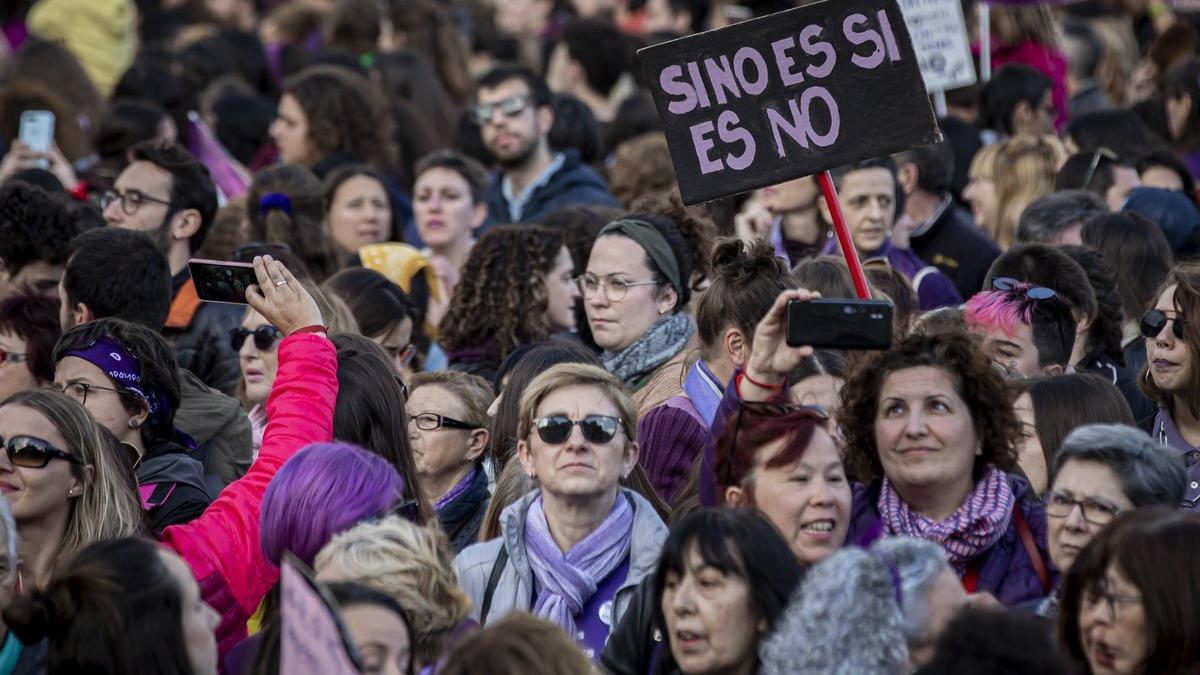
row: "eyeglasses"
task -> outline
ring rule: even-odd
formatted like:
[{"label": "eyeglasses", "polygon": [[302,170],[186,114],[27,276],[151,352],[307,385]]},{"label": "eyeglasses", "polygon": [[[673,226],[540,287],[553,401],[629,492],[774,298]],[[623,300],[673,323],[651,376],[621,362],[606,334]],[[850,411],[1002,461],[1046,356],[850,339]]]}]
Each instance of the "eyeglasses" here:
[{"label": "eyeglasses", "polygon": [[38,469],[46,467],[52,459],[61,459],[74,464],[83,465],[82,461],[68,453],[55,447],[45,440],[29,436],[15,436],[5,443],[0,439],[4,446],[8,459],[12,465],[21,467]]},{"label": "eyeglasses", "polygon": [[1084,190],[1088,190],[1102,159],[1106,159],[1112,163],[1117,163],[1121,160],[1116,153],[1108,148],[1100,147],[1095,150],[1083,183],[1080,189]]},{"label": "eyeglasses", "polygon": [[1076,506],[1080,507],[1084,519],[1093,525],[1104,526],[1111,522],[1122,512],[1118,507],[1104,502],[1089,498],[1081,500],[1074,499],[1067,495],[1060,492],[1055,491],[1046,495],[1043,500],[1047,516],[1058,518],[1068,517],[1074,510]]},{"label": "eyeglasses", "polygon": [[277,341],[282,337],[282,333],[274,326],[264,325],[251,330],[241,327],[230,329],[230,343],[234,351],[240,351],[247,337],[253,335],[255,348],[260,351],[268,351],[274,348]]},{"label": "eyeglasses", "polygon": [[580,420],[571,420],[566,414],[557,414],[533,420],[539,437],[543,442],[553,444],[560,444],[568,441],[574,426],[579,426],[585,440],[598,444],[604,444],[613,440],[621,423],[621,419],[614,416],[591,414]]},{"label": "eyeglasses", "polygon": [[3,365],[7,363],[20,363],[27,360],[27,355],[20,353],[4,351],[0,351],[0,365]]},{"label": "eyeglasses", "polygon": [[1004,291],[1023,291],[1024,295],[1033,300],[1045,300],[1050,298],[1057,297],[1057,293],[1052,289],[1040,286],[1030,285],[1009,277],[994,277],[992,283],[993,289]]},{"label": "eyeglasses", "polygon": [[416,425],[418,429],[430,431],[442,428],[469,430],[473,430],[479,428],[478,426],[446,416],[433,413],[419,413],[410,417],[410,422]]},{"label": "eyeglasses", "polygon": [[512,117],[517,115],[526,109],[530,102],[530,97],[526,95],[514,95],[492,103],[479,103],[469,106],[469,113],[476,125],[483,126],[489,122],[496,110],[501,111],[505,116]]},{"label": "eyeglasses", "polygon": [[1095,607],[1102,602],[1107,606],[1109,621],[1116,621],[1118,614],[1118,607],[1122,605],[1130,605],[1142,603],[1142,597],[1128,594],[1110,593],[1102,583],[1095,583],[1086,590],[1083,599],[1088,605]]},{"label": "eyeglasses", "polygon": [[77,401],[82,405],[86,405],[87,398],[90,392],[94,390],[113,392],[119,395],[123,392],[121,389],[82,382],[73,382],[64,387],[53,383],[48,384],[43,388],[60,393],[64,393]]},{"label": "eyeglasses", "polygon": [[399,368],[407,366],[415,355],[416,351],[416,346],[411,343],[402,347],[383,346],[384,351],[390,356]]},{"label": "eyeglasses", "polygon": [[280,254],[289,254],[293,251],[288,243],[276,242],[250,242],[236,247],[234,253],[234,260],[238,262],[252,262],[255,256],[270,255],[277,258],[281,258]]},{"label": "eyeglasses", "polygon": [[591,274],[585,274],[576,278],[575,282],[585,299],[595,296],[597,292],[603,291],[604,297],[611,302],[619,302],[625,298],[630,287],[650,285],[658,285],[659,281],[629,282],[621,279],[607,278],[601,278]]},{"label": "eyeglasses", "polygon": [[1143,338],[1154,339],[1162,332],[1168,321],[1173,322],[1172,331],[1176,339],[1184,340],[1184,332],[1187,322],[1182,316],[1168,317],[1160,310],[1154,309],[1145,313],[1138,323]]},{"label": "eyeglasses", "polygon": [[118,200],[121,202],[121,210],[127,215],[134,215],[143,204],[148,203],[160,204],[168,207],[172,207],[172,201],[149,197],[137,190],[130,190],[123,192],[115,190],[109,190],[104,193],[100,201],[101,209],[107,209],[109,205]]},{"label": "eyeglasses", "polygon": [[367,522],[376,522],[394,516],[398,516],[414,523],[418,523],[420,510],[419,503],[413,499],[406,499],[389,508],[379,515],[367,520]]}]

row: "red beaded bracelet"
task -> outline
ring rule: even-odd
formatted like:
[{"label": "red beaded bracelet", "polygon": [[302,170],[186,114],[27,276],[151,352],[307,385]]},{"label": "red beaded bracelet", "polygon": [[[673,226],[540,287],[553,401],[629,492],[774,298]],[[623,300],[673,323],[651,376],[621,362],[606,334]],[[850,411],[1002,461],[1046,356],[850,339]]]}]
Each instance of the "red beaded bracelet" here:
[{"label": "red beaded bracelet", "polygon": [[318,324],[314,324],[296,330],[291,334],[312,333],[314,334],[319,333],[328,333],[328,329],[326,326]]},{"label": "red beaded bracelet", "polygon": [[750,377],[747,371],[743,370],[740,375],[752,384],[760,388],[774,391],[775,390],[782,391],[785,387],[785,381],[781,381],[780,383],[774,385],[770,385],[759,382]]}]

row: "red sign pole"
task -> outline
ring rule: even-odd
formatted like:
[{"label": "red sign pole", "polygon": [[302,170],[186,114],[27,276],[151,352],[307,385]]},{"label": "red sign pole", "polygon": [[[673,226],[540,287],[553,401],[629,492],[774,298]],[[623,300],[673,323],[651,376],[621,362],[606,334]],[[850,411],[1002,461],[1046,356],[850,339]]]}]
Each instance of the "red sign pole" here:
[{"label": "red sign pole", "polygon": [[857,293],[860,299],[869,300],[871,295],[864,271],[843,216],[834,183],[828,171],[822,171],[818,177],[821,190],[829,208],[838,242],[846,261]]}]

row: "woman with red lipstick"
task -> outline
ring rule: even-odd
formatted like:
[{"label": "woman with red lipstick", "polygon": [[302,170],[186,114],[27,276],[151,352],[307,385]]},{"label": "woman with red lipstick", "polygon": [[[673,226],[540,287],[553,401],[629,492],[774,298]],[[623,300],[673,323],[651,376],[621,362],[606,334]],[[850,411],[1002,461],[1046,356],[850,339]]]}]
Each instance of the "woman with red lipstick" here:
[{"label": "woman with red lipstick", "polygon": [[1085,546],[1064,580],[1058,636],[1065,652],[1082,664],[1090,675],[1182,674],[1200,672],[1200,564],[1200,516],[1163,507],[1152,507],[1123,514]]},{"label": "woman with red lipstick", "polygon": [[1158,442],[1171,448],[1183,457],[1188,472],[1188,487],[1182,504],[1184,508],[1195,509],[1200,501],[1200,357],[1200,264],[1184,263],[1174,267],[1160,288],[1154,308],[1144,314],[1139,324],[1146,344],[1147,362],[1140,379],[1141,390],[1158,404],[1158,412],[1149,424],[1142,424]]}]

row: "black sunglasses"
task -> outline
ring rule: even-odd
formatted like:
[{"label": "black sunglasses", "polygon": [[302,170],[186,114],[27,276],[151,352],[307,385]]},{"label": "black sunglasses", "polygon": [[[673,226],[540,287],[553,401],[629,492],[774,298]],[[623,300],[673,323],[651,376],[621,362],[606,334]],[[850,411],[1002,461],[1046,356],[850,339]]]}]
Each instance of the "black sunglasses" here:
[{"label": "black sunglasses", "polygon": [[1162,331],[1168,321],[1173,321],[1172,331],[1176,339],[1183,340],[1186,322],[1181,316],[1167,317],[1161,310],[1153,309],[1144,314],[1139,323],[1139,327],[1143,337],[1149,339],[1155,339]]},{"label": "black sunglasses", "polygon": [[535,426],[539,436],[544,443],[558,444],[566,442],[570,436],[575,425],[579,426],[585,440],[594,443],[601,444],[610,442],[614,437],[621,423],[620,418],[612,416],[594,414],[585,416],[582,420],[571,420],[566,414],[555,414],[535,420]]},{"label": "black sunglasses", "polygon": [[411,522],[419,524],[420,507],[418,502],[413,499],[406,499],[392,506],[378,515],[368,519],[367,522],[377,522],[393,516],[398,516]]},{"label": "black sunglasses", "polygon": [[43,439],[27,436],[16,436],[9,439],[4,446],[9,461],[15,466],[38,469],[46,467],[52,459],[61,459],[74,464],[83,465],[82,461],[70,454],[55,447]]},{"label": "black sunglasses", "polygon": [[230,343],[234,351],[240,351],[246,339],[252,335],[254,339],[254,345],[260,351],[267,351],[273,348],[275,344],[282,336],[281,332],[273,326],[265,325],[252,330],[240,327],[230,330]]},{"label": "black sunglasses", "polygon": [[1057,293],[1052,289],[1045,287],[1027,284],[1009,277],[995,277],[992,282],[993,289],[1004,291],[1023,290],[1025,296],[1034,300],[1043,300],[1056,297]]}]

